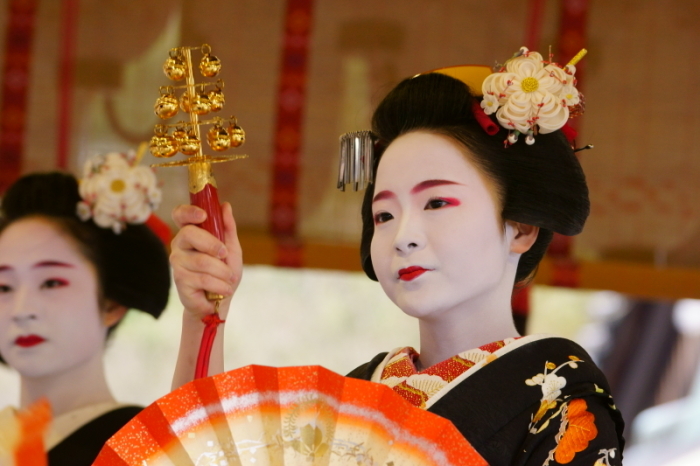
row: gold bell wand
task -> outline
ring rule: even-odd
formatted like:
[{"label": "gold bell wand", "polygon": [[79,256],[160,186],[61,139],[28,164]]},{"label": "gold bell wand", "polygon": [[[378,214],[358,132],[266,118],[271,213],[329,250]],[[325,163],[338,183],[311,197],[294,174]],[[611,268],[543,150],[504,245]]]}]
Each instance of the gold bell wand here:
[{"label": "gold bell wand", "polygon": [[[181,47],[171,49],[163,67],[164,74],[173,81],[185,81],[180,85],[162,86],[154,107],[155,114],[164,120],[172,118],[181,110],[189,116],[188,120],[170,124],[159,124],[154,127],[155,134],[150,141],[150,151],[154,156],[168,158],[179,152],[189,157],[184,160],[151,165],[159,167],[188,166],[190,202],[206,211],[207,219],[200,226],[224,242],[224,230],[217,186],[212,169],[212,163],[224,162],[247,157],[246,155],[224,155],[212,156],[204,154],[202,148],[202,126],[211,126],[206,134],[209,147],[214,151],[221,152],[240,146],[245,142],[245,134],[234,115],[226,119],[219,117],[201,120],[199,118],[222,110],[225,103],[223,80],[219,79],[214,82],[195,82],[192,61],[192,51],[201,51],[199,70],[204,78],[215,78],[221,70],[221,61],[211,53],[211,48],[207,43],[199,47]],[[205,326],[196,366],[195,379],[208,376],[209,359],[218,324],[224,322],[218,318],[218,307],[223,296],[207,292],[207,299],[215,302],[215,312],[203,319]]]}]

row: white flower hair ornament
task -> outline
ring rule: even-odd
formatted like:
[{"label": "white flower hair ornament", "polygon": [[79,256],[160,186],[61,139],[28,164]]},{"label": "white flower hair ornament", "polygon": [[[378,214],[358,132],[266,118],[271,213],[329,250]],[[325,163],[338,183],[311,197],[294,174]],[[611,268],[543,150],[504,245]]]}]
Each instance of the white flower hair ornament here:
[{"label": "white flower hair ornament", "polygon": [[79,187],[79,192],[82,199],[77,205],[77,215],[81,220],[86,221],[91,218],[98,226],[111,229],[118,235],[128,224],[141,224],[146,222],[163,199],[153,169],[138,165],[137,158],[133,152],[126,154],[113,152],[93,157],[85,163],[83,174]]},{"label": "white flower hair ornament", "polygon": [[584,103],[582,94],[576,89],[575,65],[587,52],[583,48],[567,65],[561,66],[550,59],[546,62],[539,53],[530,51],[524,46],[517,53],[495,72],[486,77],[482,85],[483,99],[480,106],[488,116],[496,112],[496,118],[501,125],[510,131],[505,145],[514,144],[518,139],[519,134],[526,134],[525,142],[530,145],[535,142],[535,136],[540,133],[545,134],[561,129],[571,117],[577,116],[583,113]]}]

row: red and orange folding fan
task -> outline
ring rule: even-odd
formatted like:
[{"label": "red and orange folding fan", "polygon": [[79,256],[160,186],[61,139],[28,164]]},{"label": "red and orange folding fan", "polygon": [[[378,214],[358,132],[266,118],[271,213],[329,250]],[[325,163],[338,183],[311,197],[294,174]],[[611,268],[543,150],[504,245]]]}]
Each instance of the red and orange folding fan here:
[{"label": "red and orange folding fan", "polygon": [[344,377],[318,366],[287,367],[277,368],[253,365],[191,382],[154,402],[133,419],[108,441],[93,466],[188,466],[211,465],[223,466],[246,465],[256,466],[325,465],[452,465],[487,466],[486,462],[460,434],[450,421],[411,405],[387,386]]}]

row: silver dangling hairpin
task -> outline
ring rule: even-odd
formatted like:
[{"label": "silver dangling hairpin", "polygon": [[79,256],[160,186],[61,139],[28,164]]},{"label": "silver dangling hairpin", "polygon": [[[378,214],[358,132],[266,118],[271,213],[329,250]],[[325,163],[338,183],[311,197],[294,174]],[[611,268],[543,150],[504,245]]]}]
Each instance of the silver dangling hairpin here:
[{"label": "silver dangling hairpin", "polygon": [[337,188],[345,192],[345,184],[352,184],[354,191],[364,190],[373,179],[373,166],[374,144],[376,138],[369,130],[346,133],[340,136],[340,154],[338,178]]}]

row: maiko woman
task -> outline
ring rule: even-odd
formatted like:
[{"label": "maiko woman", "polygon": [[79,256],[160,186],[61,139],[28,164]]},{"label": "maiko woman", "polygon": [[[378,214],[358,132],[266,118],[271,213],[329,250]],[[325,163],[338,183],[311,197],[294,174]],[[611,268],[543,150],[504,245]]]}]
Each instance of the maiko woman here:
[{"label": "maiko woman", "polygon": [[20,374],[20,406],[25,407],[43,398],[49,400],[54,418],[47,445],[49,465],[90,465],[107,439],[140,411],[141,407],[124,405],[115,400],[105,379],[103,357],[106,339],[131,307],[158,317],[168,302],[170,272],[166,248],[157,235],[144,223],[161,197],[153,173],[145,167],[132,167],[133,157],[113,153],[90,161],[81,184],[71,175],[58,172],[26,175],[15,182],[2,199],[0,226],[0,353],[6,362]]},{"label": "maiko woman", "polygon": [[[588,189],[565,124],[572,113],[581,111],[580,96],[575,87],[574,66],[546,62],[541,55],[523,48],[500,69],[476,81],[461,76],[469,69],[443,69],[403,80],[384,99],[373,114],[372,129],[360,147],[373,147],[373,171],[362,208],[363,227],[361,254],[363,268],[403,312],[417,319],[420,330],[420,351],[402,347],[380,354],[348,375],[386,384],[415,405],[450,419],[490,465],[619,465],[623,454],[622,419],[615,407],[605,377],[582,348],[570,340],[543,335],[519,336],[513,322],[511,304],[512,291],[532,278],[555,232],[571,236],[581,231],[589,212]],[[192,207],[179,207],[173,216],[183,227],[175,238],[172,259],[175,279],[185,306],[194,315],[211,312],[203,298],[203,289],[231,295],[240,279],[240,253],[229,208],[225,210],[228,233],[226,246],[190,224],[200,223],[204,213]]]}]

